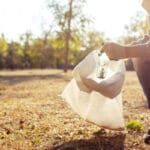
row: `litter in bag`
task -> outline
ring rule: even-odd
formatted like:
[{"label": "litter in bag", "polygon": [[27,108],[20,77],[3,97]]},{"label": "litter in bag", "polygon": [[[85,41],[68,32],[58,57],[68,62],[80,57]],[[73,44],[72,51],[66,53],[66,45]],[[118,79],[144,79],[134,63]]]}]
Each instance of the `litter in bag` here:
[{"label": "litter in bag", "polygon": [[101,127],[114,130],[123,130],[124,128],[123,110],[122,101],[121,90],[123,85],[125,74],[125,66],[123,60],[114,61],[109,59],[105,53],[101,54],[99,50],[95,50],[90,53],[74,68],[73,73],[73,78],[68,84],[65,88],[61,96],[66,100],[73,109],[78,114],[87,121],[91,122]]}]

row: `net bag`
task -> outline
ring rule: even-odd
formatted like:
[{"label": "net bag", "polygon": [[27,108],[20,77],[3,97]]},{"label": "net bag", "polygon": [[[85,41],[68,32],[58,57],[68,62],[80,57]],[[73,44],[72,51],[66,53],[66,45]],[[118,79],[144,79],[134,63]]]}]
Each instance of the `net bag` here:
[{"label": "net bag", "polygon": [[95,50],[90,53],[74,68],[73,73],[73,78],[68,84],[65,88],[61,95],[69,104],[75,112],[79,114],[83,118],[87,121],[91,122],[101,127],[114,130],[123,130],[124,128],[123,110],[122,101],[121,91],[123,84],[125,73],[125,69],[124,62],[121,60],[116,61],[110,60],[105,53],[101,54],[99,50]]}]

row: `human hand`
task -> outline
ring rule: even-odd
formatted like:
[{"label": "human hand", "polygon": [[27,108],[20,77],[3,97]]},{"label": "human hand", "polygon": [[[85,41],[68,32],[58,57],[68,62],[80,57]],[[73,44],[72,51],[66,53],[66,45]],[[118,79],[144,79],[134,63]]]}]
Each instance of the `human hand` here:
[{"label": "human hand", "polygon": [[107,42],[103,44],[102,51],[106,53],[110,59],[112,59],[116,60],[126,58],[125,47],[116,43],[112,42]]}]

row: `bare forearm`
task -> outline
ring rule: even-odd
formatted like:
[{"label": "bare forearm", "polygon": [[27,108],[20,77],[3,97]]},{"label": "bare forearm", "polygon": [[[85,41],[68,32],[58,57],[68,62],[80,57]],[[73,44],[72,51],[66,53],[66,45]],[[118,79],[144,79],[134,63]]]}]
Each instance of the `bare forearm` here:
[{"label": "bare forearm", "polygon": [[146,57],[150,58],[150,38],[149,36],[145,36],[142,40],[139,40],[130,44],[131,45],[122,45],[112,42],[105,43],[102,49],[108,56],[110,59],[114,59],[118,60],[116,59],[132,58],[138,57],[141,58]]},{"label": "bare forearm", "polygon": [[146,44],[138,44],[129,46],[128,44],[128,46],[124,46],[127,59],[128,58],[129,58],[132,57],[130,58],[135,57],[142,57],[140,58],[145,57],[149,57],[150,59],[150,45],[149,47],[150,44],[148,43],[144,43]]}]

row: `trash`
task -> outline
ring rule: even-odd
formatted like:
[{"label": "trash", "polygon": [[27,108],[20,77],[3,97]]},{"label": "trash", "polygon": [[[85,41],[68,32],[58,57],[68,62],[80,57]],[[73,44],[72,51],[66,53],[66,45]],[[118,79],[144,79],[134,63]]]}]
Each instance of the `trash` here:
[{"label": "trash", "polygon": [[124,130],[124,123],[123,114],[122,101],[121,90],[123,85],[125,73],[125,69],[124,62],[121,60],[115,61],[109,60],[109,59],[105,53],[101,53],[101,55],[99,50],[95,50],[90,53],[74,68],[73,73],[73,78],[68,84],[64,90],[61,96],[66,100],[76,113],[77,113],[86,120],[95,124],[101,127],[114,130]]}]

